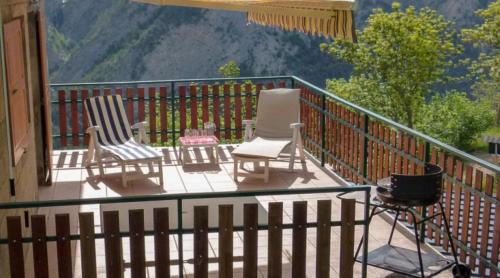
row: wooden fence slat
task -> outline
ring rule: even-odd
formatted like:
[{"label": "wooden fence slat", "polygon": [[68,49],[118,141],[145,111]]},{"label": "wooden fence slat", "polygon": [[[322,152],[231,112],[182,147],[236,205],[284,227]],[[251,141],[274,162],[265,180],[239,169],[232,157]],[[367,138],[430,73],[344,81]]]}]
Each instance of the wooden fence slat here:
[{"label": "wooden fence slat", "polygon": [[[432,229],[431,225],[427,225],[427,237],[432,240],[434,239],[434,233],[435,233],[434,229]],[[431,152],[431,156],[430,163],[435,164],[436,164],[437,158],[437,153],[436,149],[432,149]],[[428,213],[427,213],[429,217],[432,217],[434,214],[435,209],[436,205],[432,205],[427,207]],[[434,223],[435,221],[433,218],[432,222]]]},{"label": "wooden fence slat", "polygon": [[269,203],[268,222],[269,227],[268,234],[268,273],[267,277],[281,277],[282,273],[282,239],[283,235],[282,231],[283,217],[283,203],[277,202]]},{"label": "wooden fence slat", "polygon": [[[451,212],[451,202],[452,198],[451,197],[453,193],[452,190],[454,185],[450,182],[445,182],[446,197],[445,208],[445,215],[448,220],[448,224],[449,223],[456,220],[452,217]],[[454,157],[452,156],[447,157],[446,168],[445,170],[447,175],[451,177],[454,177]],[[449,240],[446,238],[443,243],[443,249],[448,252],[449,246]]]},{"label": "wooden fence slat", "polygon": [[209,111],[208,92],[208,85],[204,84],[203,86],[202,84],[202,119],[203,123],[209,122]]},{"label": "wooden fence slat", "polygon": [[194,278],[208,278],[208,206],[194,206],[194,271]]},{"label": "wooden fence slat", "polygon": [[156,143],[157,141],[157,135],[156,118],[157,114],[156,109],[156,91],[155,87],[150,87],[149,89],[148,87],[149,107],[149,122],[150,138],[150,142],[152,143]]},{"label": "wooden fence slat", "polygon": [[243,276],[246,278],[256,278],[258,273],[257,269],[258,245],[258,204],[244,204],[244,228],[243,263]]},{"label": "wooden fence slat", "polygon": [[252,119],[253,114],[253,110],[252,97],[253,99],[252,92],[252,84],[245,84],[245,119],[250,120]]},{"label": "wooden fence slat", "polygon": [[22,239],[21,217],[17,216],[6,216],[7,227],[8,249],[9,256],[10,276],[12,278],[25,278],[24,259]]},{"label": "wooden fence slat", "polygon": [[307,231],[307,201],[297,201],[293,203],[293,223],[292,246],[292,278],[306,278],[306,253]]},{"label": "wooden fence slat", "polygon": [[198,129],[198,113],[197,94],[197,86],[195,85],[191,85],[190,88],[190,93],[189,97],[190,105],[190,109],[191,123],[190,125],[192,129]]},{"label": "wooden fence slat", "polygon": [[355,205],[355,199],[345,199],[341,201],[341,223],[340,254],[340,258],[339,277],[347,277],[345,278],[353,277],[353,268],[354,260],[353,262],[354,252],[354,239]]},{"label": "wooden fence slat", "polygon": [[168,208],[154,208],[154,235],[155,257],[155,277],[170,277],[170,267],[169,224],[169,212]]},{"label": "wooden fence slat", "polygon": [[33,241],[32,245],[33,249],[34,278],[47,278],[49,277],[47,249],[46,230],[45,215],[31,215],[31,229]]},{"label": "wooden fence slat", "polygon": [[[472,250],[477,251],[478,238],[479,234],[479,222],[481,206],[481,198],[478,193],[474,193],[473,207],[472,228],[471,238],[470,242],[470,246]],[[483,176],[483,172],[479,170],[476,170],[475,179],[475,183],[474,188],[478,191],[482,191]],[[469,264],[472,270],[475,270],[476,266],[476,260],[472,255],[469,259]]]},{"label": "wooden fence slat", "polygon": [[286,88],[286,84],[285,80],[280,80],[279,83],[279,87],[282,88]]},{"label": "wooden fence slat", "polygon": [[106,211],[102,212],[103,218],[104,239],[105,247],[106,277],[113,278],[121,278],[123,274],[123,261],[121,239],[120,235],[119,222],[119,215],[118,211]]},{"label": "wooden fence slat", "polygon": [[[470,210],[471,194],[469,190],[466,190],[464,196],[464,205],[461,229],[462,229],[461,239],[460,239],[462,243],[467,244],[469,241],[468,237],[469,231],[470,214]],[[466,169],[465,184],[472,187],[473,169],[470,165],[466,165]],[[466,262],[467,250],[461,248],[460,256],[460,260],[465,263]]]},{"label": "wooden fence slat", "polygon": [[118,95],[122,97],[122,89],[120,88],[116,88],[115,91],[115,95]]},{"label": "wooden fence slat", "polygon": [[[377,160],[378,167],[377,176],[377,180],[382,178],[386,176],[383,175],[384,167],[384,155],[385,153],[383,144],[379,143],[381,144],[378,144],[378,162]],[[381,141],[383,141],[385,137],[385,130],[382,124],[379,125],[378,139]]]},{"label": "wooden fence slat", "polygon": [[160,88],[160,116],[161,134],[160,139],[161,137],[161,142],[164,143],[168,141],[168,124],[167,101],[168,103],[167,94],[167,88],[163,86],[161,87]]},{"label": "wooden fence slat", "polygon": [[463,177],[463,163],[461,160],[457,160],[456,163],[456,171],[455,176],[458,182],[458,183],[455,184],[454,191],[455,192],[453,204],[454,204],[453,217],[454,219],[452,229],[452,233],[454,238],[459,239],[459,232],[461,232],[461,229],[459,229],[461,222],[460,224],[460,219],[462,212],[461,208],[462,194],[462,188],[460,184],[458,184],[462,181]]},{"label": "wooden fence slat", "polygon": [[104,88],[103,92],[104,90],[104,96],[108,96],[111,95],[111,89],[109,88]]},{"label": "wooden fence slat", "polygon": [[223,97],[224,95],[224,130],[225,130],[224,134],[224,138],[227,139],[231,139],[231,111],[230,90],[230,85],[226,84],[225,84],[223,88],[224,92]]},{"label": "wooden fence slat", "polygon": [[[484,204],[482,220],[481,238],[480,245],[480,255],[485,258],[487,257],[488,253],[488,244],[490,236],[490,229],[491,207],[491,202],[487,200],[484,200]],[[494,177],[491,175],[486,175],[486,184],[484,192],[486,195],[491,196],[493,195],[493,191]],[[479,267],[479,275],[483,277],[485,276],[486,265],[480,260]],[[494,253],[495,249],[492,249]]]},{"label": "wooden fence slat", "polygon": [[259,96],[261,89],[262,91],[263,85],[262,83],[257,83],[256,86],[256,103],[258,103]]},{"label": "wooden fence slat", "polygon": [[241,88],[240,84],[235,84],[234,86],[235,96],[234,104],[235,116],[236,139],[241,139],[242,137],[242,107],[241,92]]},{"label": "wooden fence slat", "polygon": [[[378,142],[377,144],[374,140],[373,143],[373,160],[370,162],[373,163],[372,168],[372,175],[371,180],[374,182],[378,181],[377,180],[378,168],[379,164],[377,163],[379,155],[378,153],[379,147]],[[376,122],[374,122],[373,125],[373,135],[375,138],[379,138],[379,124]]]},{"label": "wooden fence slat", "polygon": [[141,209],[137,209],[135,210],[129,210],[129,232],[130,248],[131,270],[131,278],[146,278],[145,257],[145,250],[144,227],[144,211]]},{"label": "wooden fence slat", "polygon": [[81,265],[82,269],[82,278],[97,278],[96,265],[95,238],[94,218],[92,212],[88,212],[86,213],[79,213],[79,222],[81,239],[80,240]]},{"label": "wooden fence slat", "polygon": [[215,136],[220,139],[220,105],[219,86],[217,85],[213,85],[212,87],[213,101],[213,120],[216,127],[215,130]]},{"label": "wooden fence slat", "polygon": [[233,205],[219,205],[219,245],[218,243],[219,261],[218,263],[219,267],[219,277],[224,278],[229,278],[233,277]]},{"label": "wooden fence slat", "polygon": [[66,106],[65,91],[63,90],[59,90],[58,93],[58,98],[59,114],[58,112],[59,118],[60,139],[60,142],[62,147],[66,147],[67,145],[67,125],[66,110]]},{"label": "wooden fence slat", "polygon": [[69,214],[56,214],[55,217],[56,226],[57,248],[57,258],[58,272],[59,278],[69,278],[73,277],[72,272],[72,254],[71,250],[70,227],[70,218]]},{"label": "wooden fence slat", "polygon": [[143,122],[145,119],[145,89],[143,88],[139,88],[137,89],[138,99],[138,122]]},{"label": "wooden fence slat", "polygon": [[88,91],[87,89],[83,89],[81,90],[82,100],[82,119],[83,123],[82,127],[83,127],[82,133],[84,134],[84,145],[86,146],[89,144],[89,140],[90,138],[88,133],[86,132],[89,126],[87,111],[84,104],[88,98]]},{"label": "wooden fence slat", "polygon": [[179,86],[178,90],[179,92],[179,106],[180,126],[180,136],[184,136],[184,134],[186,127],[186,87],[184,86]]},{"label": "wooden fence slat", "polygon": [[92,91],[92,95],[93,97],[100,96],[100,89],[98,88],[94,88]]},{"label": "wooden fence slat", "polygon": [[133,124],[135,122],[134,117],[134,89],[132,88],[127,88],[126,90],[126,94],[127,102],[126,100],[127,108],[127,116],[129,123]]},{"label": "wooden fence slat", "polygon": [[330,277],[330,255],[331,233],[331,226],[330,224],[331,220],[332,204],[331,200],[317,200],[317,225],[318,225],[316,237],[316,278],[326,278]]},{"label": "wooden fence slat", "polygon": [[71,90],[70,94],[71,102],[71,122],[72,142],[72,146],[78,146],[80,145],[79,138],[79,124],[80,120],[78,117],[78,104],[77,100],[78,96],[78,91],[76,90]]},{"label": "wooden fence slat", "polygon": [[[496,205],[494,214],[495,216],[494,224],[493,239],[492,246],[492,250],[500,250],[500,206]],[[491,261],[493,265],[498,265],[498,259],[499,253],[498,251],[496,252],[492,252]],[[500,179],[497,179],[496,190],[496,200],[500,200]],[[498,277],[497,276],[499,273],[495,271],[491,270],[490,274],[490,278]]]},{"label": "wooden fence slat", "polygon": [[271,81],[266,85],[266,89],[274,89],[274,83]]}]

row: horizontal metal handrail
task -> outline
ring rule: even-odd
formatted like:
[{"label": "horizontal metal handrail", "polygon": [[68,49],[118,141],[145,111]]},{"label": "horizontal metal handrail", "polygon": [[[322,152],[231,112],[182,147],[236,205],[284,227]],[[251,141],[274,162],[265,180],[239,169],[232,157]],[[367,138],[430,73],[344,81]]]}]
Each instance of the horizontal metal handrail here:
[{"label": "horizontal metal handrail", "polygon": [[243,191],[211,192],[188,193],[152,195],[130,196],[111,197],[99,198],[75,199],[53,200],[46,200],[4,203],[0,203],[0,209],[40,208],[43,207],[66,206],[97,204],[121,203],[142,202],[151,201],[174,200],[201,199],[232,197],[267,196],[274,195],[311,194],[341,192],[347,192],[364,191],[369,193],[371,186],[339,186],[335,187],[300,188],[292,189],[257,190]]},{"label": "horizontal metal handrail", "polygon": [[492,163],[479,158],[465,152],[442,142],[429,136],[394,121],[348,101],[314,85],[295,76],[291,76],[294,80],[300,83],[321,94],[323,94],[339,103],[340,103],[358,112],[365,114],[371,118],[386,124],[393,128],[395,128],[439,147],[448,152],[468,161],[473,162],[498,174],[500,174],[500,167]]},{"label": "horizontal metal handrail", "polygon": [[137,85],[146,84],[172,83],[201,82],[215,82],[222,81],[220,82],[236,81],[259,80],[285,79],[291,79],[295,77],[291,76],[285,75],[283,76],[278,76],[256,77],[246,77],[224,78],[211,78],[189,79],[153,80],[143,81],[127,81],[105,82],[91,82],[69,83],[58,83],[50,84],[50,87],[66,87],[89,86],[95,86],[118,85]]}]

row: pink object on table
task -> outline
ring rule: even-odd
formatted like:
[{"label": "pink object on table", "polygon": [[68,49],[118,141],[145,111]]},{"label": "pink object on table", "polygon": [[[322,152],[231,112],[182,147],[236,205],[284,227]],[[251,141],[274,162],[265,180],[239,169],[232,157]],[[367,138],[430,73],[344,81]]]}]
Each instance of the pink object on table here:
[{"label": "pink object on table", "polygon": [[219,143],[218,139],[214,136],[210,135],[212,136],[198,136],[180,137],[179,139],[182,145],[185,146],[191,146],[208,145],[217,144]]}]

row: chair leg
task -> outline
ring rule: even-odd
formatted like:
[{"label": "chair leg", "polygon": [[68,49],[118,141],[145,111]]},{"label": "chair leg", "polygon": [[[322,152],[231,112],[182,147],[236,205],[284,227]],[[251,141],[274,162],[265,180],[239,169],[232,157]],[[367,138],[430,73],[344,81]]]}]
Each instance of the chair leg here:
[{"label": "chair leg", "polygon": [[299,136],[297,140],[298,142],[297,144],[298,146],[300,159],[303,164],[305,161],[305,156],[302,140],[300,136]]},{"label": "chair leg", "polygon": [[127,187],[126,167],[125,163],[122,162],[121,164],[122,172],[122,185],[124,188],[128,188]]},{"label": "chair leg", "polygon": [[269,179],[269,159],[266,159],[264,163],[265,164],[264,169],[264,183],[268,183]]},{"label": "chair leg", "polygon": [[233,178],[235,182],[238,182],[238,159],[235,155],[234,157],[233,166]]},{"label": "chair leg", "polygon": [[103,162],[101,158],[100,154],[96,153],[96,158],[99,171],[99,174],[101,178],[104,177],[104,167]]},{"label": "chair leg", "polygon": [[164,183],[163,174],[162,161],[162,157],[158,162],[159,172],[159,176],[160,186],[163,186]]},{"label": "chair leg", "polygon": [[388,242],[388,245],[390,245],[392,240],[396,224],[397,223],[400,211],[398,210],[397,209],[396,213],[392,227],[390,235]]},{"label": "chair leg", "polygon": [[412,217],[414,225],[415,241],[416,239],[417,250],[419,261],[420,268],[421,272],[421,277],[425,277],[423,265],[421,250],[419,236],[418,231],[418,227],[417,220],[414,213],[411,211],[408,212],[412,215]]},{"label": "chair leg", "polygon": [[84,162],[84,164],[83,166],[87,168],[90,167],[91,164],[94,157],[95,147],[94,149],[94,144],[92,138],[90,138],[89,143],[87,154],[87,156]]},{"label": "chair leg", "polygon": [[455,247],[451,234],[449,227],[449,224],[444,210],[443,206],[441,202],[438,202],[441,212],[442,213],[446,231],[449,243],[451,247],[452,253],[456,264],[458,265],[459,263]]}]

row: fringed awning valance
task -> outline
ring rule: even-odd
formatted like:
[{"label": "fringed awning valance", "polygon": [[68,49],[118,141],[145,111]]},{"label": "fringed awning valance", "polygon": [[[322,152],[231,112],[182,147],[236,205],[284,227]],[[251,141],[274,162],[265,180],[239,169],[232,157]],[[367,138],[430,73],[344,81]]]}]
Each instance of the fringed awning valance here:
[{"label": "fringed awning valance", "polygon": [[315,35],[321,35],[326,37],[337,38],[355,41],[354,18],[353,10],[354,0],[297,0],[293,1],[287,0],[133,0],[139,2],[163,5],[204,8],[246,12],[248,21],[262,25],[278,27],[288,31],[296,30],[302,32]]}]

